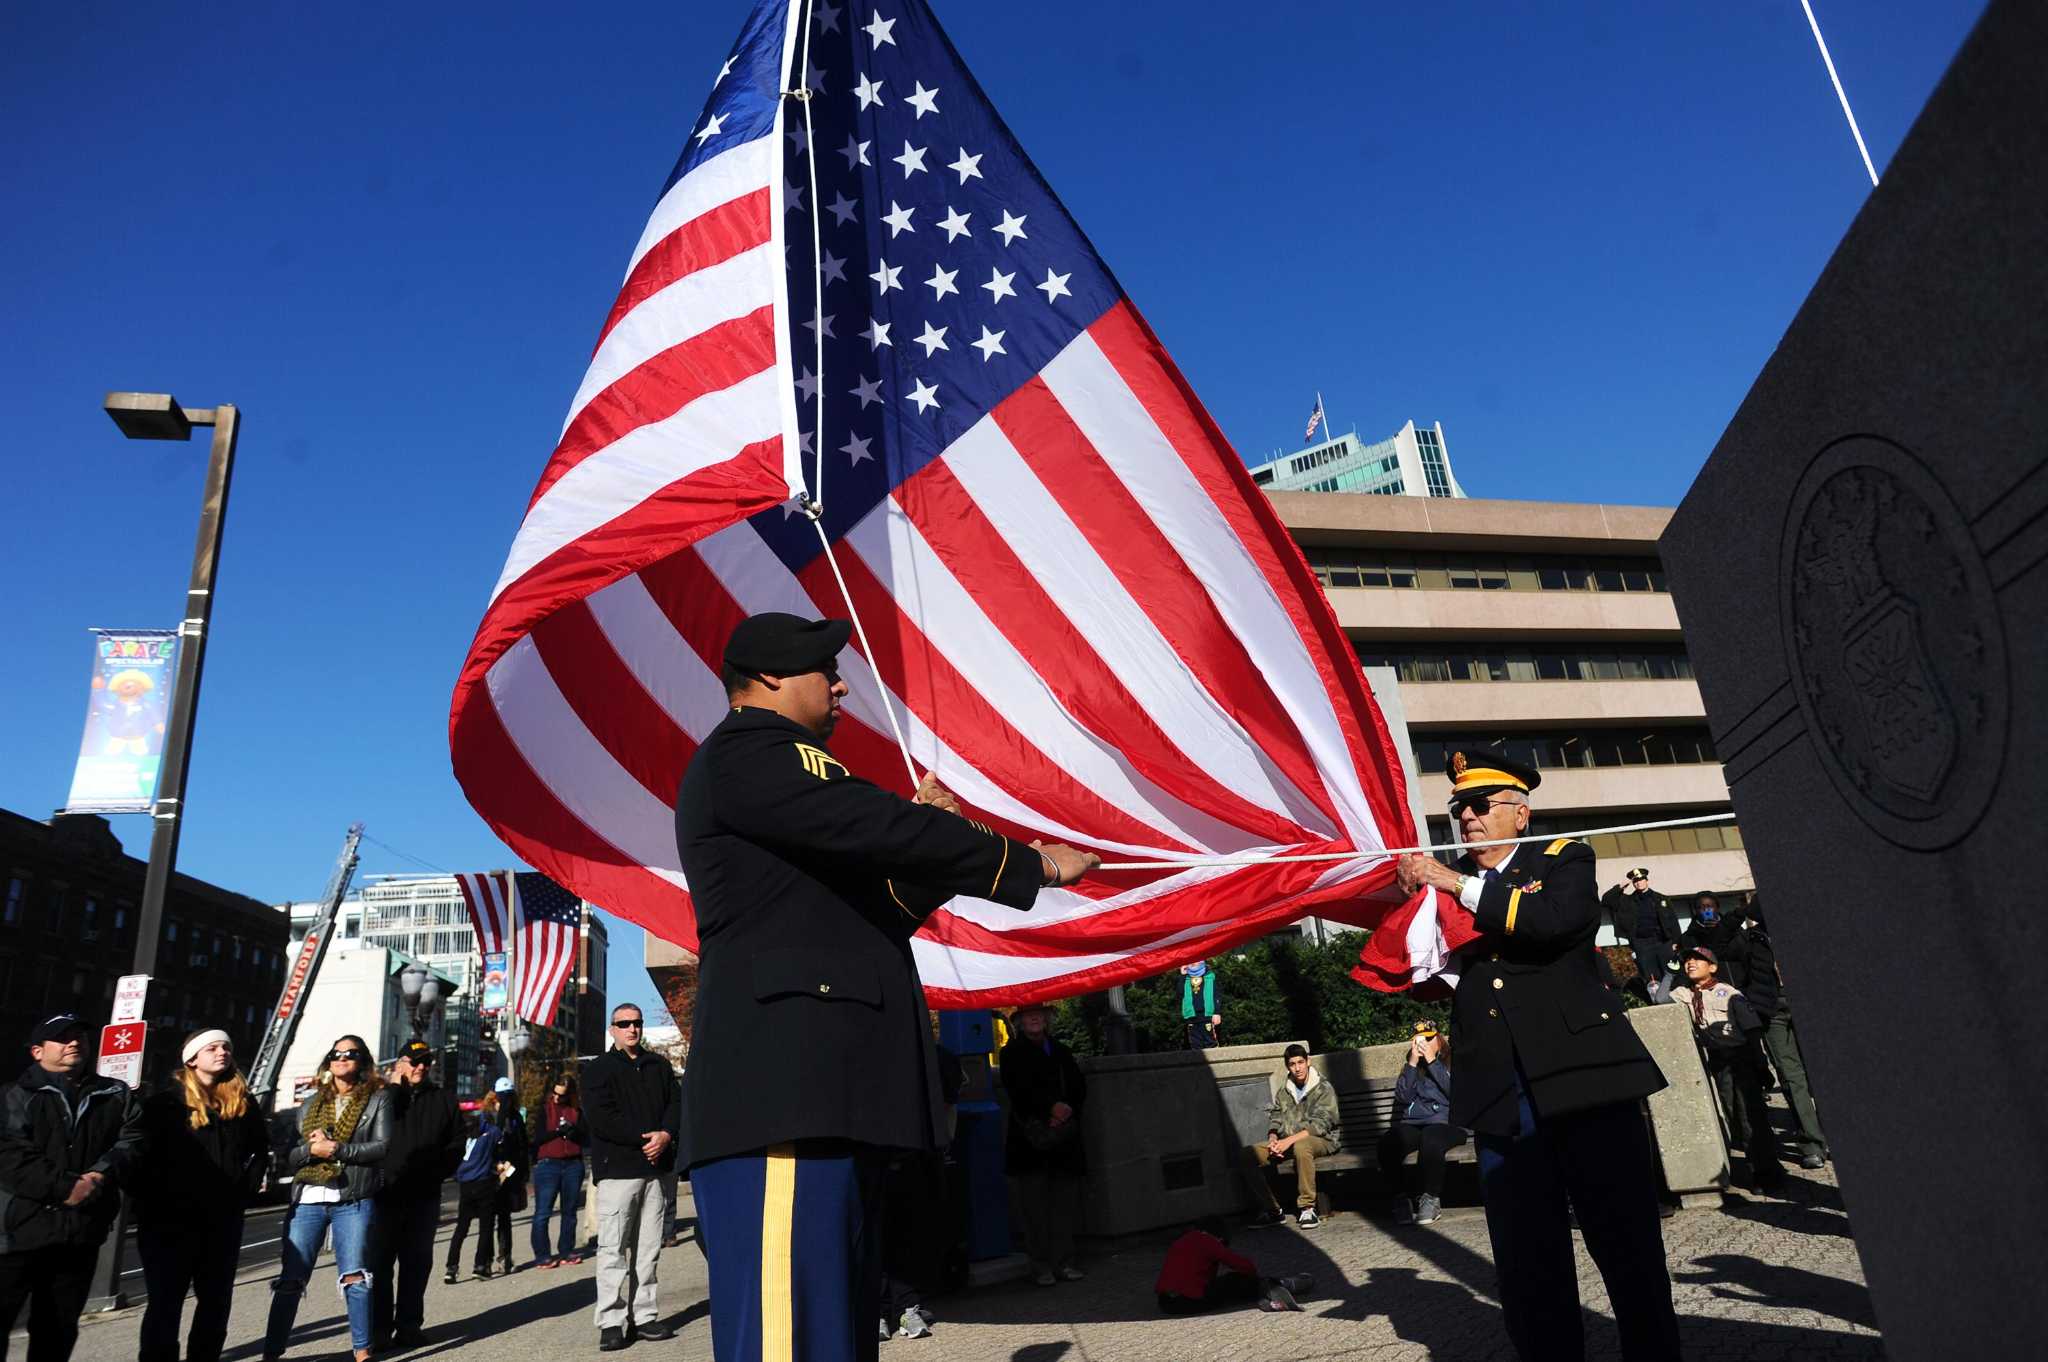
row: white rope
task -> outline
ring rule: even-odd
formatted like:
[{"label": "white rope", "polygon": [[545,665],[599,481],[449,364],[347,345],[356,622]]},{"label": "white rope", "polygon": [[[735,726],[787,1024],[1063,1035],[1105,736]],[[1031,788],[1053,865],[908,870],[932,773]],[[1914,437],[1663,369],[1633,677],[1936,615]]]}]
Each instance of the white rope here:
[{"label": "white rope", "polygon": [[869,642],[861,617],[854,603],[833,551],[833,547],[825,533],[820,516],[806,507],[823,548],[824,555],[838,584],[863,652],[876,681],[877,699],[889,722],[913,789],[918,786],[920,779],[904,735],[880,672],[875,653]]},{"label": "white rope", "polygon": [[1555,841],[1561,836],[1577,838],[1670,828],[1734,820],[1734,811],[1713,814],[1584,830],[1568,834],[1550,833],[1508,838],[1396,848],[1365,852],[1356,851],[1290,855],[1248,855],[1196,857],[1167,861],[1104,862],[1099,870],[1126,870],[1183,869],[1218,866],[1239,866],[1293,863],[1362,861],[1411,854],[1426,854],[1441,851],[1462,851],[1484,846],[1502,846]]},{"label": "white rope", "polygon": [[[807,485],[807,498],[822,510],[826,444],[823,422],[825,400],[823,294],[820,204],[808,73],[810,69],[808,56],[812,27],[811,0],[799,0],[803,8],[803,35],[795,90],[791,92],[802,108],[805,133],[805,150],[811,198],[810,213],[814,271],[813,314],[815,377],[813,442],[816,467],[814,487]],[[801,473],[801,453],[799,449],[797,462]]]},{"label": "white rope", "polygon": [[1856,120],[1844,87],[1833,62],[1809,0],[1800,0],[1828,74],[1835,90],[1871,182],[1874,188],[1879,185],[1879,178]]}]

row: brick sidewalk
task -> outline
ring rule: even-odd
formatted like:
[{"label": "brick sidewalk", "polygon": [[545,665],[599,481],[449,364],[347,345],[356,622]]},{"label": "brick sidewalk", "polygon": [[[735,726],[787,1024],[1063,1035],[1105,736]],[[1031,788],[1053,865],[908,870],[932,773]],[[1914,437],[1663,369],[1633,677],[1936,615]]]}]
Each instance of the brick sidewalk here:
[{"label": "brick sidewalk", "polygon": [[[1509,1358],[1495,1298],[1484,1220],[1475,1210],[1459,1210],[1428,1229],[1396,1229],[1383,1221],[1339,1213],[1310,1233],[1290,1227],[1240,1235],[1236,1244],[1271,1271],[1314,1273],[1318,1284],[1301,1315],[1265,1315],[1252,1310],[1187,1320],[1158,1317],[1150,1290],[1164,1239],[1116,1248],[1087,1260],[1089,1280],[1046,1290],[1018,1284],[934,1301],[935,1337],[883,1345],[884,1362],[1241,1362],[1351,1358],[1393,1362],[1432,1358],[1472,1362]],[[1883,1359],[1849,1226],[1830,1174],[1795,1173],[1797,1196],[1787,1203],[1731,1195],[1724,1209],[1683,1212],[1665,1223],[1665,1240],[1689,1362],[1765,1362],[1769,1359]],[[596,1357],[591,1264],[578,1267],[429,1287],[430,1345],[398,1356],[407,1362]],[[676,1343],[635,1345],[626,1356],[709,1362],[704,1260],[687,1244],[663,1253],[661,1295],[667,1317],[684,1325]],[[290,1358],[347,1357],[346,1323],[326,1265],[306,1295]],[[80,1362],[127,1362],[134,1357],[139,1310],[88,1321],[76,1354]],[[225,1362],[248,1362],[259,1355],[268,1283],[257,1277],[238,1287]],[[1582,1249],[1579,1260],[1591,1358],[1618,1356],[1603,1288]]]}]

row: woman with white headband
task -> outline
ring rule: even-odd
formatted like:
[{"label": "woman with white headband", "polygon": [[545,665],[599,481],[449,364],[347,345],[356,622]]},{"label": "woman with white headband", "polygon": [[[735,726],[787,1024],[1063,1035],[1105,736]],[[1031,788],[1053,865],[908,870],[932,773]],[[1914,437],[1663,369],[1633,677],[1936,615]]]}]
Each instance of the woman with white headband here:
[{"label": "woman with white headband", "polygon": [[139,1343],[139,1362],[178,1362],[180,1317],[188,1288],[197,1296],[184,1356],[190,1362],[218,1362],[227,1330],[245,1213],[269,1160],[268,1130],[235,1064],[232,1043],[226,1032],[210,1028],[187,1038],[175,1082],[145,1102],[146,1172],[137,1180],[138,1242],[148,1296]]}]

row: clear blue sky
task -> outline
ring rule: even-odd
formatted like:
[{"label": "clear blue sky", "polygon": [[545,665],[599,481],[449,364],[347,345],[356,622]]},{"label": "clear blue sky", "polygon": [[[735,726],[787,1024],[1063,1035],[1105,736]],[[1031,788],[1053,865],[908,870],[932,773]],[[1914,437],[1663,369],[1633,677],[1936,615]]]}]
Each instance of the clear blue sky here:
[{"label": "clear blue sky", "polygon": [[[488,868],[509,860],[450,776],[445,715],[457,668],[646,216],[746,11],[740,0],[672,0],[666,4],[434,6],[7,6],[0,16],[0,383],[11,506],[0,548],[12,608],[0,681],[0,806],[43,817],[64,799],[84,711],[88,626],[169,626],[181,607],[205,447],[124,442],[96,406],[104,389],[169,390],[191,406],[236,401],[246,415],[193,766],[181,868],[268,901],[317,893],[347,822],[441,868]],[[961,53],[1242,452],[1254,461],[1297,440],[1318,388],[1336,422],[1378,439],[1407,419],[1442,421],[1462,483],[1475,496],[1675,504],[1870,189],[1796,2],[1403,5],[937,0]],[[1880,172],[1978,13],[1978,0],[1815,0]],[[614,935],[613,978],[646,993],[636,928]],[[365,871],[418,868],[372,845]],[[125,817],[115,830],[146,855],[145,820]]]}]

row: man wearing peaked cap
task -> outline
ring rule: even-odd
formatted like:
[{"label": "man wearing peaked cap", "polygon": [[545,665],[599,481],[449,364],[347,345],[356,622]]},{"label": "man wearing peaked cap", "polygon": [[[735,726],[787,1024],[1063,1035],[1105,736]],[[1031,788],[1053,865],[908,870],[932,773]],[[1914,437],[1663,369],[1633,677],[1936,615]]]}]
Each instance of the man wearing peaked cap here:
[{"label": "man wearing peaked cap", "polygon": [[937,1061],[910,939],[930,912],[957,894],[1027,910],[1041,887],[1075,883],[1099,858],[1062,846],[1019,842],[961,815],[952,796],[929,775],[909,801],[854,775],[828,747],[847,688],[836,667],[850,623],[765,613],[740,622],[725,648],[722,677],[731,710],[703,741],[683,777],[676,808],[679,857],[693,899],[699,939],[699,973],[689,1070],[692,1101],[684,1141],[710,1275],[714,1351],[721,1362],[758,1357],[768,1337],[797,1357],[875,1357],[879,1262],[874,1210],[885,1151],[935,1149],[944,1129]]},{"label": "man wearing peaked cap", "polygon": [[[1472,911],[1481,935],[1467,950],[1454,998],[1452,1033],[1459,1062],[1451,1093],[1451,1123],[1473,1129],[1506,1328],[1520,1358],[1581,1359],[1584,1343],[1570,1223],[1574,1214],[1606,1283],[1626,1360],[1677,1359],[1679,1347],[1657,1207],[1658,1178],[1639,1102],[1666,1082],[1626,1018],[1622,998],[1601,981],[1594,941],[1601,917],[1593,852],[1585,842],[1566,837],[1530,844],[1475,846],[1452,868],[1422,854],[1402,857],[1397,875],[1406,890],[1432,886]],[[1505,842],[1526,835],[1539,772],[1490,748],[1460,748],[1447,756],[1451,815],[1462,843]]]}]

